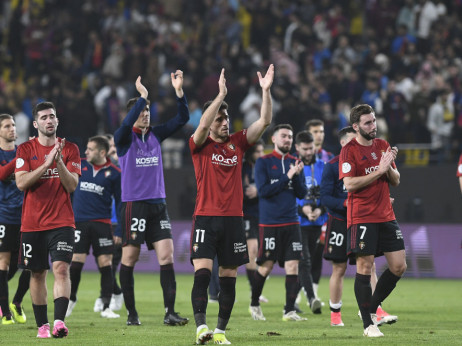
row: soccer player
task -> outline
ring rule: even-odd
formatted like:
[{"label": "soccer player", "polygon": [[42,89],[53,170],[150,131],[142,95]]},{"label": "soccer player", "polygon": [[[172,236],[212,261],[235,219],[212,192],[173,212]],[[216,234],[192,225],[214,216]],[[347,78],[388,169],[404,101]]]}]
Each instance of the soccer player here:
[{"label": "soccer player", "polygon": [[23,298],[29,287],[30,275],[29,271],[23,270],[18,282],[18,287],[12,303],[8,304],[8,282],[14,275],[17,270],[17,260],[19,248],[19,244],[21,213],[23,201],[23,193],[17,189],[14,177],[14,172],[16,151],[15,142],[17,136],[15,122],[12,116],[7,114],[1,114],[0,117],[0,225],[0,314],[2,317],[2,324],[6,325],[26,322],[26,316],[21,305]]},{"label": "soccer player", "polygon": [[[251,288],[252,290],[257,267],[256,260],[258,253],[258,236],[259,232],[258,221],[258,192],[255,183],[254,174],[256,160],[264,155],[264,144],[262,140],[260,140],[245,152],[242,171],[242,177],[244,197],[243,204],[244,226],[247,242],[247,247],[249,255],[249,263],[246,264],[246,273]],[[264,302],[268,302],[268,300],[262,296],[259,299]]]},{"label": "soccer player", "polygon": [[[228,104],[224,101],[227,91],[223,68],[218,81],[219,92],[215,100],[206,102],[199,125],[189,141],[189,146],[191,150],[197,184],[197,196],[191,238],[191,260],[195,272],[191,298],[197,330],[196,335],[196,344],[204,344],[212,338],[215,344],[230,344],[225,335],[225,330],[230,318],[235,299],[237,267],[248,262],[248,254],[242,216],[243,216],[242,159],[245,151],[258,140],[272,121],[272,103],[270,89],[274,76],[274,66],[270,65],[264,78],[259,71],[257,73],[262,91],[262,102],[260,118],[249,126],[249,128],[230,135],[229,126]],[[218,323],[214,332],[208,329],[206,322],[207,294],[213,263],[214,256],[218,256],[220,286]]]},{"label": "soccer player", "polygon": [[[324,122],[319,119],[313,119],[306,122],[305,126],[305,130],[311,133],[313,137],[314,141],[314,149],[316,158],[326,163],[327,162],[334,157],[334,155],[322,148],[324,141],[325,135],[324,126]],[[320,234],[313,254],[311,258],[312,269],[313,289],[316,297],[318,298],[318,293],[319,282],[321,277],[322,267],[323,250],[325,241],[325,231],[323,230]],[[323,301],[321,305],[324,305]]]},{"label": "soccer player", "polygon": [[70,194],[76,189],[81,172],[79,151],[76,145],[58,137],[56,133],[58,125],[55,106],[50,102],[40,102],[33,109],[34,120],[33,125],[38,131],[38,137],[21,144],[17,150],[15,175],[17,187],[25,192],[21,223],[21,252],[19,258],[20,267],[31,271],[30,290],[34,313],[38,329],[38,338],[50,338],[50,328],[47,315],[47,293],[46,278],[49,267],[48,257],[50,254],[54,279],[54,319],[53,336],[59,338],[67,336],[69,331],[64,322],[69,300],[71,286],[69,272],[69,265],[72,259],[74,242],[74,216],[71,203]]},{"label": "soccer player", "polygon": [[176,94],[178,106],[178,115],[163,124],[155,126],[150,126],[150,113],[147,88],[141,83],[141,77],[137,78],[135,85],[140,97],[129,100],[127,105],[128,113],[114,137],[121,169],[122,193],[122,202],[121,219],[123,244],[120,274],[120,281],[126,307],[128,311],[127,325],[141,325],[135,306],[134,285],[134,267],[140,256],[141,244],[146,243],[149,250],[155,249],[160,268],[160,281],[163,293],[165,312],[164,325],[186,325],[189,320],[180,316],[174,309],[176,294],[176,285],[173,258],[173,245],[171,227],[167,209],[161,152],[161,142],[187,123],[189,116],[187,101],[182,88],[183,84],[183,72],[178,69],[175,73],[171,73],[171,82]]},{"label": "soccer player", "polygon": [[120,207],[120,196],[121,192],[120,181],[120,169],[112,163],[108,156],[109,148],[109,143],[105,136],[94,136],[89,139],[85,153],[87,159],[82,161],[82,174],[77,188],[73,196],[73,206],[76,223],[74,253],[70,269],[71,285],[70,300],[66,316],[70,316],[76,304],[77,298],[77,292],[81,277],[81,273],[91,245],[96,259],[101,276],[101,296],[103,307],[100,316],[106,318],[117,318],[121,316],[112,311],[109,306],[113,292],[112,254],[114,250],[114,246],[111,221],[113,198],[119,211]]},{"label": "soccer player", "polygon": [[[113,311],[117,311],[121,309],[124,303],[121,289],[117,281],[116,275],[121,261],[122,253],[122,240],[121,235],[122,233],[117,210],[113,199],[111,222],[113,231],[114,249],[112,256],[113,292],[109,308]],[[109,143],[109,151],[107,155],[113,165],[119,167],[119,162],[114,141],[114,138],[112,134],[104,134]],[[100,296],[95,300],[94,308],[94,312],[102,312],[104,306],[102,298],[102,292],[100,292]]]},{"label": "soccer player", "polygon": [[[347,209],[348,245],[348,253],[355,255],[357,269],[354,289],[364,326],[364,335],[368,337],[379,337],[383,336],[377,326],[377,317],[375,313],[378,307],[393,290],[406,269],[404,241],[391,204],[389,186],[398,186],[400,181],[400,175],[394,162],[398,151],[396,147],[391,148],[387,141],[376,138],[377,132],[376,118],[373,108],[366,104],[362,104],[352,108],[350,115],[350,122],[357,134],[356,138],[352,140],[341,149],[339,164],[340,168],[339,177],[343,181],[348,192]],[[388,264],[388,269],[383,272],[378,281],[374,292],[372,295],[371,280],[372,269],[374,262],[374,256],[384,253]]]},{"label": "soccer player", "polygon": [[462,153],[459,158],[458,168],[457,173],[458,178],[459,176],[459,180],[461,191],[462,193]]},{"label": "soccer player", "polygon": [[[326,236],[326,240],[323,258],[332,262],[332,272],[329,283],[330,295],[329,303],[331,312],[331,326],[344,326],[341,316],[342,299],[343,289],[343,280],[347,266],[347,211],[346,207],[347,203],[347,192],[342,180],[339,180],[339,156],[336,156],[325,165],[322,178],[322,182],[320,190],[321,202],[327,209],[328,213],[328,218]],[[339,130],[338,138],[342,147],[346,145],[349,141],[356,137],[356,132],[351,125]],[[385,323],[390,324],[396,322],[398,317],[389,314],[379,305],[376,312],[378,325]],[[374,292],[377,281],[377,277],[374,263],[372,268],[371,281],[372,292]],[[349,264],[355,264],[355,260],[351,259]]]},{"label": "soccer player", "polygon": [[300,131],[295,138],[295,146],[298,157],[304,163],[304,168],[305,184],[309,192],[302,198],[297,198],[298,210],[300,221],[300,225],[302,244],[302,256],[299,263],[299,279],[301,288],[305,291],[308,303],[313,313],[317,314],[321,314],[321,301],[316,296],[313,289],[312,268],[312,264],[311,260],[315,255],[315,250],[322,231],[321,228],[327,219],[327,214],[325,208],[321,205],[319,193],[323,171],[325,163],[315,155],[313,137],[309,131]]},{"label": "soccer player", "polygon": [[286,301],[282,321],[302,321],[307,319],[297,315],[294,305],[299,290],[298,273],[298,268],[302,250],[301,236],[296,198],[304,198],[307,192],[303,170],[304,166],[303,162],[289,154],[293,141],[293,131],[290,124],[281,124],[274,127],[272,138],[274,149],[272,153],[264,156],[256,161],[255,172],[255,180],[259,196],[259,236],[261,241],[259,245],[258,260],[259,267],[256,273],[251,302],[249,310],[253,319],[258,320],[265,320],[260,306],[259,299],[266,279],[271,272],[276,261],[285,269],[286,275],[285,283],[286,293]]}]

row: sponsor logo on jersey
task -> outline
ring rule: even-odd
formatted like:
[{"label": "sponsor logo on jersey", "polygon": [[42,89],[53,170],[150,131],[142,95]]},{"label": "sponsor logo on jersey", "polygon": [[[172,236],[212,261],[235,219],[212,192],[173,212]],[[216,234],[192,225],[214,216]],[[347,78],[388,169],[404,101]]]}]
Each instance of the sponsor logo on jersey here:
[{"label": "sponsor logo on jersey", "polygon": [[379,169],[379,165],[375,166],[365,168],[365,174],[367,175]]},{"label": "sponsor logo on jersey", "polygon": [[270,183],[273,184],[278,182],[280,180],[278,179],[271,179]]},{"label": "sponsor logo on jersey", "polygon": [[364,155],[361,160],[367,160],[367,157]]},{"label": "sponsor logo on jersey", "polygon": [[157,156],[154,156],[150,157],[137,157],[135,163],[136,161],[136,167],[143,167],[158,166],[159,164],[159,157]]},{"label": "sponsor logo on jersey", "polygon": [[136,156],[137,156],[135,160],[136,166],[137,167],[145,167],[158,166],[160,162],[160,159],[158,155],[156,155],[156,150],[154,149],[147,151],[142,150],[144,149],[139,148],[137,151]]},{"label": "sponsor logo on jersey", "polygon": [[45,171],[41,178],[42,179],[59,178],[59,173],[57,168],[56,167],[54,168],[50,168]]},{"label": "sponsor logo on jersey", "polygon": [[94,183],[81,181],[80,186],[80,190],[83,191],[88,192],[95,193],[99,195],[103,195],[104,189],[104,187],[96,184]]},{"label": "sponsor logo on jersey", "polygon": [[81,169],[81,165],[79,163],[73,162],[71,163],[73,167],[75,167],[80,170]]},{"label": "sponsor logo on jersey", "polygon": [[272,170],[276,170],[279,168],[275,165],[273,165],[272,168]]},{"label": "sponsor logo on jersey", "polygon": [[34,155],[31,160],[38,160],[38,157],[35,155]]},{"label": "sponsor logo on jersey", "polygon": [[238,163],[238,159],[237,155],[232,156],[234,157],[229,158],[225,158],[223,155],[217,154],[213,153],[215,154],[212,154],[212,164],[222,165],[223,166],[236,166]]},{"label": "sponsor logo on jersey", "polygon": [[349,173],[351,170],[351,166],[348,162],[344,162],[342,165],[342,172],[345,173]]}]

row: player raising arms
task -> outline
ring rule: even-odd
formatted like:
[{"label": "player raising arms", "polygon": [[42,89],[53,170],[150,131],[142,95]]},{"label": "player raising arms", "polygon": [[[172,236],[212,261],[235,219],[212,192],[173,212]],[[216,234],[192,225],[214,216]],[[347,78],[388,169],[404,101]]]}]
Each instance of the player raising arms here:
[{"label": "player raising arms", "polygon": [[[224,100],[227,92],[224,68],[222,69],[219,80],[219,93],[213,101],[208,101],[204,106],[204,111],[198,127],[189,141],[197,183],[197,196],[191,238],[191,257],[195,273],[191,297],[195,321],[197,327],[196,344],[203,344],[213,338],[215,344],[230,344],[225,335],[225,330],[230,318],[235,299],[237,267],[248,262],[248,256],[243,221],[242,159],[246,150],[259,139],[272,120],[272,103],[270,89],[274,76],[274,66],[270,65],[264,77],[257,71],[263,99],[260,118],[246,129],[229,135],[229,123],[228,106]],[[214,333],[206,326],[207,290],[210,282],[213,260],[218,255],[220,288],[218,322]]]}]

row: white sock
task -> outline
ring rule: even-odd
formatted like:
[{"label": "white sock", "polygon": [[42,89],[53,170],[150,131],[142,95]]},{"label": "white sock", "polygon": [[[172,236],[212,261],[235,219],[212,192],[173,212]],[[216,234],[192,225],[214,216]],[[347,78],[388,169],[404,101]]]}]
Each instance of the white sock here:
[{"label": "white sock", "polygon": [[331,299],[330,301],[329,299],[329,304],[332,309],[341,309],[342,303],[342,301],[341,301],[338,303],[332,303]]},{"label": "white sock", "polygon": [[214,333],[215,334],[225,334],[225,331],[223,330],[221,330],[217,328],[215,328]]},{"label": "white sock", "polygon": [[208,326],[205,324],[199,326],[197,327],[197,331],[198,333],[201,329],[206,328],[207,328],[208,331]]},{"label": "white sock", "polygon": [[320,285],[313,283],[313,289],[315,297],[318,298],[318,286]]}]

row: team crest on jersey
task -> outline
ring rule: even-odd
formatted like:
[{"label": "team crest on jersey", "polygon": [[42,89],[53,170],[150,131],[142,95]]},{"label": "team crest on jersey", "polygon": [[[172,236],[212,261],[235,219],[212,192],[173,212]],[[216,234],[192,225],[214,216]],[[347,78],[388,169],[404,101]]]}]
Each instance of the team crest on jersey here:
[{"label": "team crest on jersey", "polygon": [[332,246],[329,246],[328,248],[328,252],[331,253],[332,253],[332,249],[333,251]]},{"label": "team crest on jersey", "polygon": [[28,266],[28,260],[26,257],[24,260],[24,265],[27,266]]},{"label": "team crest on jersey", "polygon": [[365,244],[362,240],[359,244],[359,247],[362,251],[364,249],[366,245]]},{"label": "team crest on jersey", "polygon": [[2,244],[2,240],[0,240],[0,247]]},{"label": "team crest on jersey", "polygon": [[107,170],[105,172],[105,178],[109,177],[111,175],[111,171]]},{"label": "team crest on jersey", "polygon": [[194,252],[197,252],[199,247],[197,243],[195,243],[192,248]]},{"label": "team crest on jersey", "polygon": [[375,152],[371,152],[371,155],[374,160],[377,160],[377,154],[376,156]]},{"label": "team crest on jersey", "polygon": [[458,167],[458,171],[461,175],[462,173],[462,165],[461,163]]},{"label": "team crest on jersey", "polygon": [[234,151],[235,149],[235,148],[234,144],[230,143],[228,146],[230,149]]},{"label": "team crest on jersey", "polygon": [[138,237],[137,236],[136,232],[132,232],[131,235],[132,240],[134,240]]},{"label": "team crest on jersey", "polygon": [[266,251],[265,256],[266,257],[268,258],[270,255],[270,251]]}]

